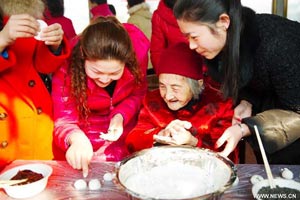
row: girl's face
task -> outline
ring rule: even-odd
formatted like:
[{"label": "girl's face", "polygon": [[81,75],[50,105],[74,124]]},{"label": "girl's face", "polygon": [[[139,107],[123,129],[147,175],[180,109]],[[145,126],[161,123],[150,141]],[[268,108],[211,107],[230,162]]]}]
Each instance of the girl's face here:
[{"label": "girl's face", "polygon": [[163,73],[159,75],[159,88],[161,97],[163,98],[169,108],[170,109],[174,111],[178,110],[188,104],[188,102],[192,99],[193,95],[189,85],[188,86],[187,80],[186,78],[180,75],[172,74],[167,74]]},{"label": "girl's face", "polygon": [[94,81],[98,86],[103,88],[109,85],[112,81],[120,79],[122,75],[124,70],[125,64],[117,60],[86,60],[85,63],[85,70],[88,77],[94,80]]},{"label": "girl's face", "polygon": [[185,21],[183,20],[177,20],[179,26],[181,31],[185,36],[188,39],[189,43],[190,49],[194,50],[199,54],[206,58],[207,59],[212,59],[219,54],[222,50],[226,42],[227,29],[225,25],[223,26],[219,26],[215,27],[215,31],[213,33],[212,31],[208,26],[208,25]]}]

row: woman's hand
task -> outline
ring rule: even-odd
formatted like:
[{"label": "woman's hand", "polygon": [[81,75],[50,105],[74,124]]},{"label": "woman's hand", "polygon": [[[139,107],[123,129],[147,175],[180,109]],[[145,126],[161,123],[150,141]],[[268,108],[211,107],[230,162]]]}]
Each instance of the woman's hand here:
[{"label": "woman's hand", "polygon": [[0,33],[0,50],[2,51],[8,46],[12,44],[18,38],[26,38],[33,37],[38,34],[39,28],[39,24],[35,18],[27,14],[22,14],[18,15],[11,15],[4,27]]},{"label": "woman's hand", "polygon": [[250,135],[250,131],[247,125],[245,124],[239,124],[241,125],[235,124],[226,129],[225,131],[222,135],[217,141],[215,147],[216,148],[220,148],[224,143],[225,145],[225,147],[221,153],[220,151],[220,154],[226,157],[232,152],[233,152],[237,145],[241,139],[241,138],[245,136]]},{"label": "woman's hand", "polygon": [[69,164],[75,169],[79,169],[78,170],[82,169],[84,178],[85,177],[87,177],[88,173],[88,167],[91,160],[93,156],[93,149],[92,145],[90,141],[84,133],[80,132],[75,132],[70,135],[69,140],[70,147],[68,149],[66,153],[66,159]]},{"label": "woman's hand", "polygon": [[62,27],[59,23],[55,23],[46,27],[42,30],[41,31],[40,36],[41,40],[45,42],[45,44],[51,46],[52,51],[56,51],[61,43],[62,42],[64,33]]},{"label": "woman's hand", "polygon": [[113,141],[117,141],[119,139],[123,132],[123,118],[121,114],[117,114],[111,119],[110,124],[107,133],[100,133],[100,138],[105,139],[103,140]]},{"label": "woman's hand", "polygon": [[252,104],[245,100],[242,100],[239,105],[236,106],[234,110],[234,115],[232,121],[232,125],[239,124],[243,118],[250,117],[252,114]]},{"label": "woman's hand", "polygon": [[186,121],[176,120],[174,120],[168,124],[166,128],[158,133],[158,135],[154,135],[153,137],[156,142],[158,142],[171,145],[179,145],[188,144],[186,145],[196,146],[198,141],[188,130],[193,126],[190,122]]}]

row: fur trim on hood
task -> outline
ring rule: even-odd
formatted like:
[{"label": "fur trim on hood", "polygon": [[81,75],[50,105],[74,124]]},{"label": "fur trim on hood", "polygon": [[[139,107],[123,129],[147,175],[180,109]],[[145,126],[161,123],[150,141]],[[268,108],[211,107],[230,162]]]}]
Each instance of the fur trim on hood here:
[{"label": "fur trim on hood", "polygon": [[2,8],[4,15],[11,16],[11,15],[20,14],[25,14],[25,13],[33,16],[36,18],[40,19],[43,18],[43,14],[45,7],[45,5],[43,1],[41,0],[0,0],[0,7]]}]

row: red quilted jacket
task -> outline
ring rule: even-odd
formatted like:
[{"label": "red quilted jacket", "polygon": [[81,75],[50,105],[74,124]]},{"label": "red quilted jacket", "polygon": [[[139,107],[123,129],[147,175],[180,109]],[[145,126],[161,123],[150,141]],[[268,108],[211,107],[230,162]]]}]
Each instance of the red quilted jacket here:
[{"label": "red quilted jacket", "polygon": [[[196,136],[199,140],[198,147],[208,148],[214,150],[214,146],[216,141],[231,124],[233,113],[232,104],[232,100],[225,101],[215,98],[216,96],[208,93],[215,92],[207,88],[201,97],[201,101],[191,106],[183,108],[178,111],[171,111],[163,100],[160,95],[159,90],[155,90],[147,93],[143,103],[143,108],[140,113],[138,123],[134,129],[129,133],[126,139],[126,145],[131,152],[138,151],[143,149],[153,147],[153,135],[156,134],[163,129],[172,121],[176,119],[185,120],[191,122],[195,131],[196,129]],[[236,163],[238,159],[238,155],[237,150],[229,157]],[[213,96],[214,98],[209,98]]]},{"label": "red quilted jacket", "polygon": [[[54,134],[55,143],[63,150],[66,151],[68,147],[66,141],[69,134],[76,131],[84,132],[90,140],[93,146],[94,151],[100,156],[98,159],[112,161],[119,161],[128,154],[127,150],[124,144],[124,138],[129,131],[133,128],[137,121],[137,116],[147,89],[146,77],[141,85],[137,85],[133,76],[126,66],[125,67],[122,77],[117,81],[112,98],[110,97],[106,90],[97,86],[94,82],[88,78],[87,82],[88,86],[88,106],[92,112],[91,113],[88,119],[88,125],[85,120],[79,120],[79,119],[74,99],[70,93],[70,78],[67,74],[68,65],[67,64],[53,75],[53,85],[52,96],[54,103],[54,117],[55,121]],[[140,30],[133,25],[127,24],[123,24],[131,37],[140,67],[144,76],[146,72],[148,60],[149,41],[146,37]],[[119,140],[114,142],[106,141],[99,137],[99,132],[107,132],[110,120],[117,113],[123,114],[124,122],[124,129],[123,134]]]}]

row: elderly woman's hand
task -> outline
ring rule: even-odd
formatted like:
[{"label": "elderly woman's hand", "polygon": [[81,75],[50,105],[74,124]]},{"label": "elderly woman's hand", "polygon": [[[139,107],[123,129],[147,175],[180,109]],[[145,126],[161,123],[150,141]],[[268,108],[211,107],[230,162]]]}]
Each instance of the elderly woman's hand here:
[{"label": "elderly woman's hand", "polygon": [[192,126],[193,125],[189,122],[176,119],[169,123],[165,129],[158,133],[158,136],[154,135],[154,140],[161,143],[173,145],[181,145],[185,144],[193,146],[196,146],[198,141],[190,132],[189,130]]}]

